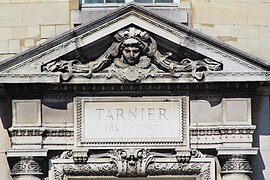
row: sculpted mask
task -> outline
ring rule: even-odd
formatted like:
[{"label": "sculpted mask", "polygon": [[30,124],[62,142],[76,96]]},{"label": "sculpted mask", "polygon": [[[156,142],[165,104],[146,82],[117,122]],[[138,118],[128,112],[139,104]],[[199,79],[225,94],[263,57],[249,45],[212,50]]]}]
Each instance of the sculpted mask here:
[{"label": "sculpted mask", "polygon": [[126,63],[130,65],[134,65],[138,63],[139,61],[139,60],[143,46],[139,41],[133,38],[131,38],[124,41],[121,46],[121,51],[123,55],[124,61]]}]

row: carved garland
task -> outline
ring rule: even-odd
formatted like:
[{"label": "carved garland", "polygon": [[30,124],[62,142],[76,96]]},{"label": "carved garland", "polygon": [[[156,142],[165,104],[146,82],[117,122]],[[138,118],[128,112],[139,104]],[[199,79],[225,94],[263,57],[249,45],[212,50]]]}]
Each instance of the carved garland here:
[{"label": "carved garland", "polygon": [[80,175],[91,176],[116,176],[118,172],[118,170],[116,164],[112,163],[92,163],[90,164],[60,164],[54,165],[53,170],[53,174],[54,180],[63,180],[64,176],[65,175],[76,176]]},{"label": "carved garland", "polygon": [[[72,176],[106,176],[129,177],[144,177],[149,176],[172,175],[196,175],[200,177],[200,180],[211,180],[210,162],[188,162],[190,161],[177,162],[173,160],[177,156],[169,154],[164,154],[152,152],[148,150],[143,149],[131,150],[116,149],[104,154],[93,155],[94,161],[90,160],[86,163],[78,163],[76,160],[75,163],[63,164],[53,164],[53,176],[54,180],[63,180],[65,175]],[[62,154],[70,154],[67,156],[65,155],[61,155],[60,159],[72,159],[72,153],[65,152]],[[104,158],[109,158],[108,162],[104,161],[99,161]],[[189,156],[195,158],[197,158],[190,153]],[[161,161],[157,160],[160,159]]]}]

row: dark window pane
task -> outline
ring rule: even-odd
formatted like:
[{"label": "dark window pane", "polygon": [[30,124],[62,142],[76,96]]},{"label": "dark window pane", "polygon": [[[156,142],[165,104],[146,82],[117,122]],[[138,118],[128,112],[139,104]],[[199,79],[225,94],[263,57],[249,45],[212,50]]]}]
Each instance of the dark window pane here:
[{"label": "dark window pane", "polygon": [[125,0],[106,0],[106,3],[125,3]]},{"label": "dark window pane", "polygon": [[101,0],[85,0],[85,3],[103,3],[105,1]]},{"label": "dark window pane", "polygon": [[173,0],[155,0],[155,3],[173,3]]},{"label": "dark window pane", "polygon": [[134,0],[134,2],[141,3],[153,3],[153,1],[151,0]]}]

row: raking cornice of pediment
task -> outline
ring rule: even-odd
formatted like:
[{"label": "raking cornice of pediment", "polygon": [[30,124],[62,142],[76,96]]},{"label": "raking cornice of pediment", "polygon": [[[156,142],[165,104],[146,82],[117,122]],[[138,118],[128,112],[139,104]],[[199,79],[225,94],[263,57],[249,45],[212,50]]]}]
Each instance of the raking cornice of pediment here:
[{"label": "raking cornice of pediment", "polygon": [[38,46],[21,53],[14,57],[1,62],[0,65],[0,83],[117,83],[151,83],[155,82],[164,83],[194,83],[202,81],[207,82],[244,81],[266,81],[270,79],[269,64],[258,58],[254,57],[179,23],[173,22],[165,18],[148,11],[147,9],[134,3],[130,3],[93,22],[89,22],[49,40]]}]

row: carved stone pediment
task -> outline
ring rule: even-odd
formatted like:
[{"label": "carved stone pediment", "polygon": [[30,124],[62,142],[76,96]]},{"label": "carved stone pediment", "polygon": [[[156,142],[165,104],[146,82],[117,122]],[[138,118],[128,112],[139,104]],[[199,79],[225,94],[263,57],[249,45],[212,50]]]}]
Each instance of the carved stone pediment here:
[{"label": "carved stone pediment", "polygon": [[133,27],[130,27],[123,29],[114,34],[114,41],[106,51],[101,56],[94,60],[83,64],[79,59],[69,60],[57,59],[42,65],[42,71],[49,72],[49,73],[60,72],[63,81],[67,81],[71,79],[74,73],[82,74],[83,77],[90,78],[96,74],[94,73],[104,73],[106,79],[116,78],[123,82],[140,82],[145,79],[165,76],[169,76],[173,78],[180,78],[184,72],[190,72],[193,78],[199,81],[204,80],[204,71],[218,71],[222,70],[222,63],[206,58],[195,60],[186,57],[186,58],[179,60],[171,60],[172,52],[167,52],[164,54],[160,53],[156,40],[146,31],[142,29]]},{"label": "carved stone pediment", "polygon": [[17,56],[0,63],[0,83],[74,83],[85,84],[89,83],[93,84],[98,83],[188,83],[202,81],[206,82],[247,81],[270,81],[269,65],[262,60],[242,52],[234,48],[219,42],[211,38],[184,25],[172,22],[151,12],[147,9],[132,3],[119,8],[119,9],[96,21],[87,23],[46,42]]}]

